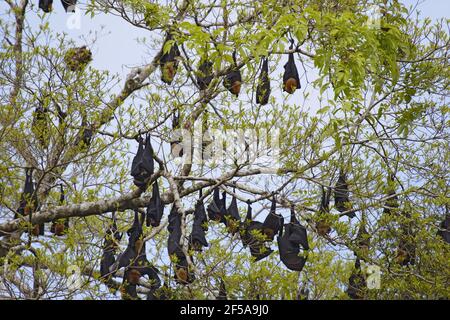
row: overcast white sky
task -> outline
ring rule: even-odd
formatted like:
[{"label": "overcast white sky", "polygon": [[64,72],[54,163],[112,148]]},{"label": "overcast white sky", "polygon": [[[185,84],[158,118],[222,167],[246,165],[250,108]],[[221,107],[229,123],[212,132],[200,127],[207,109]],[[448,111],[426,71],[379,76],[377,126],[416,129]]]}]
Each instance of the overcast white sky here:
[{"label": "overcast white sky", "polygon": [[[124,76],[129,72],[128,67],[142,64],[145,60],[144,48],[136,42],[137,37],[146,37],[146,30],[141,30],[126,23],[121,18],[109,15],[97,15],[92,19],[81,11],[81,24],[79,29],[69,29],[67,26],[67,20],[71,15],[65,13],[63,8],[59,0],[54,0],[54,10],[50,15],[49,21],[52,28],[65,32],[80,44],[84,44],[85,40],[80,39],[80,36],[87,36],[90,31],[100,31],[103,25],[105,27],[96,45],[93,49],[94,53],[94,57],[93,66],[100,69],[107,69],[113,72],[117,72]],[[421,12],[423,17],[429,17],[436,19],[448,17],[450,12],[450,0],[401,0],[409,6],[414,6],[418,3],[418,8]],[[38,22],[37,13],[34,13],[32,20]],[[37,12],[37,4],[35,6],[34,12]],[[83,4],[84,0],[79,1]]]}]

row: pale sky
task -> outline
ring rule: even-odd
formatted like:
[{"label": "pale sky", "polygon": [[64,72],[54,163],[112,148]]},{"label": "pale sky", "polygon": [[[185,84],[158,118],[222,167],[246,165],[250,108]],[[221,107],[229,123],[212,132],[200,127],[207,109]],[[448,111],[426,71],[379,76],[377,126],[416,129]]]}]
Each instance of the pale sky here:
[{"label": "pale sky", "polygon": [[[123,21],[122,18],[103,14],[97,15],[92,19],[81,11],[80,28],[76,29],[68,29],[67,23],[71,15],[65,13],[60,1],[54,0],[54,10],[49,16],[50,26],[57,30],[65,32],[79,44],[86,44],[85,40],[80,39],[80,36],[84,36],[89,39],[88,33],[91,31],[99,31],[101,34],[93,50],[94,56],[93,66],[100,69],[106,69],[120,74],[124,76],[129,72],[128,67],[139,65],[145,62],[145,48],[141,45],[137,44],[136,39],[144,37],[148,35],[148,31],[134,27]],[[450,12],[450,0],[400,0],[408,6],[414,6],[418,3],[418,8],[421,12],[421,17],[430,17],[434,19],[438,19],[448,17]],[[34,12],[30,14],[32,21],[38,22],[37,15],[37,4],[35,7]],[[101,32],[103,25],[105,28]]]}]

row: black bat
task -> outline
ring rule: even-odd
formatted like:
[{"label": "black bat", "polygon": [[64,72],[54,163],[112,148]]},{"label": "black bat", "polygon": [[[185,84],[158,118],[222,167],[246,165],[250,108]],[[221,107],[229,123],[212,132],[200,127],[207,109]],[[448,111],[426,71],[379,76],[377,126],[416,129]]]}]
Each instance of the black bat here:
[{"label": "black bat", "polygon": [[130,268],[126,268],[123,278],[122,283],[121,289],[122,297],[123,300],[135,300],[139,299],[137,292],[137,283],[139,279],[140,275],[139,272],[134,269]]},{"label": "black bat", "polygon": [[304,250],[309,250],[309,247],[306,228],[302,225],[300,223],[296,218],[294,208],[291,208],[291,212],[290,229],[289,241],[297,245],[301,245],[302,246]]},{"label": "black bat", "polygon": [[[163,82],[170,85],[172,82],[176,74],[179,62],[180,52],[177,43],[173,42],[168,52],[164,53],[163,54],[160,59],[161,79]],[[164,45],[165,48],[167,41],[173,41],[172,35],[169,35]]]},{"label": "black bat", "polygon": [[125,271],[122,285],[127,295],[134,299],[138,298],[136,288],[139,283],[140,277],[147,276],[150,282],[150,291],[155,291],[161,286],[161,282],[158,274],[159,270],[148,262],[144,254],[142,258],[137,261],[131,266],[127,267]]},{"label": "black bat", "polygon": [[123,296],[124,299],[138,299],[136,288],[141,277],[145,275],[150,279],[152,288],[158,288],[161,284],[158,274],[158,270],[147,261],[146,254],[145,243],[142,238],[142,226],[145,219],[143,214],[140,220],[138,211],[135,211],[133,225],[127,232],[129,239],[128,245],[125,251],[119,256],[117,260],[109,269],[110,273],[115,271],[125,266],[125,270],[122,284]]},{"label": "black bat", "polygon": [[321,202],[319,207],[319,211],[324,214],[329,213],[330,209],[329,210],[331,192],[330,188],[327,188],[327,191],[322,185],[321,189],[322,191]]},{"label": "black bat", "polygon": [[[40,223],[42,224],[33,225],[32,234],[35,236],[44,236],[45,234],[45,225],[44,223]],[[41,209],[41,207],[40,204],[36,211],[40,211]],[[33,213],[30,213],[30,220],[31,222],[31,218]]]},{"label": "black bat", "polygon": [[238,70],[233,70],[226,74],[224,78],[223,84],[226,89],[237,97],[239,95],[241,87],[242,79],[240,70],[236,69]]},{"label": "black bat", "polygon": [[227,292],[225,284],[222,278],[220,279],[220,283],[218,295],[216,298],[216,300],[228,300],[227,296]]},{"label": "black bat", "polygon": [[239,68],[237,68],[236,58],[236,54],[237,53],[233,52],[234,67],[225,75],[223,82],[224,87],[230,92],[235,95],[238,96],[240,92],[242,80],[241,73]]},{"label": "black bat", "polygon": [[19,204],[19,208],[18,208],[14,218],[15,219],[19,218],[18,213],[23,216],[27,215],[36,210],[38,203],[37,194],[35,193],[34,186],[32,179],[32,174],[33,168],[25,168],[25,181],[24,186]]},{"label": "black bat", "polygon": [[284,221],[283,217],[280,214],[276,213],[276,204],[275,197],[273,197],[272,202],[271,208],[269,213],[264,221],[263,226],[263,232],[266,236],[267,240],[271,241],[275,238],[274,237],[279,231],[283,227]]},{"label": "black bat", "polygon": [[[196,251],[202,251],[202,247],[208,247],[208,243],[206,239],[205,233],[208,229],[207,222],[207,218],[203,202],[199,200],[196,204],[194,214],[194,218],[191,235],[190,234],[189,239],[190,247]],[[202,197],[202,193],[200,189],[200,197]]]},{"label": "black bat", "polygon": [[213,63],[209,61],[204,61],[200,64],[199,68],[198,73],[196,78],[197,84],[201,90],[206,90],[211,82],[213,78],[212,73],[212,69]]},{"label": "black bat", "polygon": [[248,207],[246,218],[241,229],[240,233],[242,242],[245,247],[249,246],[251,255],[255,258],[255,262],[263,259],[270,255],[273,251],[270,247],[266,247],[263,240],[261,238],[263,235],[262,231],[263,229],[263,223],[256,221],[252,221],[252,208],[249,202]]},{"label": "black bat", "polygon": [[316,223],[316,228],[319,235],[324,236],[332,231],[330,225],[328,221],[326,221],[326,216],[329,215],[330,210],[329,208],[331,192],[330,188],[325,189],[322,185],[321,189],[322,191],[321,201],[318,212],[319,212],[319,219]]},{"label": "black bat", "polygon": [[109,284],[111,283],[111,274],[109,270],[109,269],[115,262],[115,252],[113,248],[108,247],[103,249],[102,257],[100,263],[100,279],[106,283]]},{"label": "black bat", "polygon": [[44,12],[48,13],[53,10],[52,9],[53,0],[39,0],[39,8],[43,10]]},{"label": "black bat", "polygon": [[75,6],[77,2],[77,0],[61,0],[61,2],[66,12],[69,12],[70,9],[70,12],[75,12]]},{"label": "black bat", "polygon": [[150,290],[154,290],[158,289],[161,285],[160,279],[158,275],[159,271],[157,268],[150,264],[147,259],[146,254],[145,243],[142,243],[142,247],[137,252],[136,257],[130,265],[126,267],[123,281],[122,285],[125,291],[126,297],[130,297],[134,299],[138,298],[136,288],[138,284],[141,277],[147,276],[150,282]]},{"label": "black bat", "polygon": [[202,200],[199,200],[203,197],[202,190],[199,191],[199,192],[199,199],[196,204],[195,211],[195,213],[198,218],[200,224],[205,232],[208,231],[208,221],[205,208]]},{"label": "black bat", "polygon": [[116,219],[115,214],[113,211],[112,216],[112,222],[106,233],[103,244],[103,251],[101,260],[100,265],[100,271],[101,279],[110,285],[111,277],[110,267],[116,262],[115,256],[118,244],[122,238],[122,234],[118,232]]},{"label": "black bat", "polygon": [[263,62],[261,72],[259,78],[257,87],[256,92],[256,103],[263,105],[265,105],[268,103],[271,91],[270,84],[270,80],[268,74],[269,71],[268,66],[268,59],[267,57],[263,57]]},{"label": "black bat", "polygon": [[[69,218],[65,218],[67,219],[59,219],[55,221],[53,221],[50,229],[51,233],[52,233],[58,236],[62,236],[69,228]],[[65,201],[65,193],[64,189],[63,184],[60,184],[60,205],[64,205]]]},{"label": "black bat", "polygon": [[397,263],[403,266],[412,265],[416,264],[415,263],[415,245],[409,241],[402,239],[400,239],[395,259]]},{"label": "black bat", "polygon": [[174,203],[170,212],[168,219],[168,229],[169,233],[168,242],[168,252],[169,256],[184,257],[184,253],[183,252],[180,244],[181,236],[181,216],[178,211]]},{"label": "black bat", "polygon": [[[124,252],[120,254],[116,262],[110,267],[109,271],[113,273],[120,269],[131,265],[138,259],[138,255],[143,251],[144,244],[142,240],[142,224],[139,218],[139,213],[135,210],[134,217],[134,221],[132,227],[126,231],[129,237],[129,238],[127,247]],[[142,217],[142,223],[145,217]],[[145,255],[145,249],[144,252]]]},{"label": "black bat", "polygon": [[[176,137],[176,140],[172,140],[170,141],[171,149],[172,156],[177,157],[182,157],[184,153],[184,151],[181,142],[181,137]],[[178,111],[173,113],[172,126],[173,131],[175,131],[180,128],[180,114],[179,110],[176,110]]]},{"label": "black bat", "polygon": [[224,217],[225,219],[225,224],[229,232],[232,234],[236,233],[239,229],[239,228],[241,221],[237,204],[237,201],[235,196],[233,196],[230,205],[226,211],[226,213]]},{"label": "black bat", "polygon": [[157,180],[153,183],[152,197],[146,211],[146,225],[149,226],[156,227],[160,225],[160,222],[164,212],[164,204],[162,203],[159,191],[159,188]]},{"label": "black bat", "polygon": [[350,277],[349,278],[349,282],[348,287],[346,292],[351,299],[363,299],[364,297],[364,289],[366,286],[366,280],[361,270],[360,261],[359,259],[356,259],[355,264],[355,266]]},{"label": "black bat", "polygon": [[295,271],[301,271],[306,263],[306,259],[303,255],[299,255],[300,253],[300,245],[305,250],[309,250],[309,247],[306,228],[296,219],[294,211],[292,207],[291,212],[291,220],[289,224],[284,225],[284,234],[282,230],[279,230],[278,243],[280,258],[284,265],[289,269]]},{"label": "black bat", "polygon": [[93,137],[93,131],[89,126],[87,123],[82,123],[83,132],[82,135],[82,140],[83,144],[85,147],[89,147],[91,144]]},{"label": "black bat", "polygon": [[169,300],[170,298],[170,291],[171,291],[167,284],[167,282],[165,282],[163,286],[157,289],[150,289],[147,295],[147,300]]},{"label": "black bat", "polygon": [[146,136],[145,145],[140,137],[138,140],[139,144],[137,153],[136,154],[132,161],[131,174],[133,176],[135,185],[141,188],[145,188],[147,181],[151,176],[154,172],[153,148],[152,148],[150,140],[150,135]]},{"label": "black bat", "polygon": [[[337,182],[335,186],[334,196],[335,200],[335,206],[338,211],[343,212],[347,211],[348,210],[352,208],[349,196],[349,191],[345,173],[341,171]],[[352,218],[356,216],[354,212],[353,212],[346,214],[348,217]]]},{"label": "black bat", "polygon": [[195,279],[195,277],[193,273],[189,271],[188,263],[186,258],[183,254],[183,257],[180,257],[176,262],[174,267],[175,271],[175,279],[178,284],[180,284],[184,285],[192,283]]},{"label": "black bat", "polygon": [[[296,89],[300,89],[301,87],[298,73],[297,68],[295,64],[294,57],[293,53],[289,53],[288,61],[287,62],[284,66],[285,72],[284,70],[283,79],[283,91],[287,92],[290,94],[294,93]],[[293,48],[291,44],[290,49],[292,49]]]},{"label": "black bat", "polygon": [[213,191],[213,198],[211,202],[209,203],[207,208],[208,214],[208,218],[211,220],[219,222],[225,222],[225,218],[224,218],[226,210],[225,209],[224,205],[224,201],[220,199],[219,189],[216,187]]},{"label": "black bat", "polygon": [[446,215],[445,219],[441,222],[440,227],[440,228],[437,233],[445,242],[450,244],[450,214],[446,214]]},{"label": "black bat", "polygon": [[[29,216],[30,223],[32,218],[32,214],[37,211],[40,207],[37,195],[37,191],[33,182],[32,176],[33,168],[25,168],[25,181],[23,190],[17,211],[15,214],[14,219],[20,218],[18,214],[21,216]],[[38,225],[34,225],[31,233],[36,236],[44,235],[45,231],[45,224],[43,223]]]},{"label": "black bat", "polygon": [[168,253],[171,259],[174,263],[175,276],[176,282],[182,284],[186,284],[191,283],[195,279],[193,274],[189,271],[187,259],[183,251],[180,243],[182,231],[181,230],[181,216],[178,211],[174,203],[168,219],[169,219],[168,232],[169,230],[168,249]]}]

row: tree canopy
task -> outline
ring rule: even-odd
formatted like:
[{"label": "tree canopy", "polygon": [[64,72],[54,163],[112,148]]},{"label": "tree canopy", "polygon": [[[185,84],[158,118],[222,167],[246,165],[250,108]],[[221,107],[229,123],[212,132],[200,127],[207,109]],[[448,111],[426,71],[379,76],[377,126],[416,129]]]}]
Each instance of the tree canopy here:
[{"label": "tree canopy", "polygon": [[[142,58],[125,78],[94,66],[96,34],[88,31],[81,40],[72,39],[68,31],[56,31],[48,21],[49,15],[66,15],[59,3],[49,1],[5,0],[0,21],[0,298],[13,299],[286,299],[449,299],[450,230],[448,97],[449,91],[449,22],[418,18],[417,12],[397,0],[276,0],[248,1],[222,0],[113,0],[63,1],[67,14],[75,3],[77,12],[95,19],[106,13],[144,33]],[[109,54],[119,61],[121,57],[113,52]]]}]

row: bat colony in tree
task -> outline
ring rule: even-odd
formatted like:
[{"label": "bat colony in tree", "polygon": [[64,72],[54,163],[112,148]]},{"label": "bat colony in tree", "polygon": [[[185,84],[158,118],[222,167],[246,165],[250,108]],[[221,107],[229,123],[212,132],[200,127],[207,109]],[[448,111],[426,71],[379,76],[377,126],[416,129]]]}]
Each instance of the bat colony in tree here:
[{"label": "bat colony in tree", "polygon": [[[188,237],[189,249],[199,251],[209,246],[205,235],[208,230],[208,220],[224,224],[231,235],[238,233],[244,247],[248,247],[255,261],[261,261],[273,252],[269,245],[278,234],[277,239],[280,259],[289,270],[300,272],[305,265],[309,248],[306,228],[297,220],[294,209],[291,208],[290,222],[285,224],[282,216],[276,212],[276,197],[272,196],[271,208],[264,222],[253,221],[251,201],[247,201],[247,212],[245,220],[241,221],[236,197],[233,193],[231,203],[227,209],[225,190],[220,197],[219,186],[212,190],[212,199],[205,210],[201,189],[195,207],[191,233]],[[120,269],[124,269],[121,290],[124,299],[138,299],[137,288],[141,276],[147,276],[151,284],[147,299],[162,299],[167,298],[168,287],[166,282],[161,288],[161,281],[158,275],[159,271],[147,260],[142,227],[145,220],[146,226],[159,227],[164,213],[164,205],[161,200],[158,181],[152,183],[152,196],[145,213],[134,212],[134,221],[128,232],[128,245],[122,253],[117,252],[123,235],[118,231],[115,213],[112,213],[112,221],[104,239],[100,267],[101,280],[108,286],[113,286],[113,278]],[[315,223],[316,232],[325,238],[332,230],[330,203],[332,188],[334,192],[334,206],[341,214],[351,219],[356,215],[352,209],[346,171],[340,170],[335,187],[322,187],[322,195]],[[182,216],[174,202],[168,217],[168,228],[169,234],[167,247],[177,283],[185,285],[193,282],[195,278],[188,262],[187,252],[182,248]],[[355,266],[349,279],[347,294],[354,299],[364,298],[365,277],[361,269],[361,261],[367,258],[370,242],[370,236],[365,227],[365,220],[363,216],[355,241]],[[137,152],[132,162],[131,173],[134,184],[142,190],[146,190],[150,179],[154,171],[154,154],[149,135],[144,139],[139,135]],[[162,56],[159,61],[161,72],[161,81],[170,85],[176,75],[179,63],[180,51],[171,33],[166,39]],[[25,182],[15,219],[28,216],[31,222],[32,214],[39,210],[39,203],[32,176],[33,169],[27,168],[25,172]],[[396,260],[401,265],[415,264],[415,246],[409,239],[413,230],[409,224],[400,224],[401,235]],[[34,111],[32,127],[37,140],[44,149],[49,146],[49,123],[48,108],[39,105]],[[82,71],[93,58],[89,49],[84,46],[68,50],[64,58],[67,68],[74,72]],[[298,73],[294,58],[292,40],[287,62],[284,66],[283,91],[291,94],[301,87]],[[256,103],[263,105],[268,103],[271,92],[269,74],[269,60],[266,56],[262,58],[262,65],[256,88]],[[237,97],[240,93],[242,82],[241,72],[236,59],[236,52],[233,52],[233,63],[229,68],[223,79],[223,85],[229,92]],[[196,76],[196,82],[201,91],[207,89],[213,78],[213,64],[206,55],[200,62]],[[395,174],[389,174],[387,184],[387,199],[384,205],[384,214],[390,215],[399,209],[399,201],[395,188]],[[81,144],[85,149],[89,146],[94,135],[87,122],[87,117],[83,116],[81,127],[83,131]],[[53,221],[50,230],[55,236],[63,236],[69,227],[69,219]],[[447,214],[438,231],[438,235],[446,242],[450,244],[450,215]],[[45,224],[30,225],[27,231],[34,236],[44,235]],[[39,6],[45,13],[52,10],[52,0],[39,0]],[[225,284],[221,278],[217,299],[227,299]],[[174,129],[180,128],[180,115],[178,110],[173,116],[172,125]],[[76,4],[76,0],[61,0],[66,11]],[[60,183],[60,204],[64,205],[66,201],[63,185]],[[172,154],[181,141],[171,141]],[[183,156],[182,150],[176,149],[174,156]],[[402,211],[401,216],[408,217],[409,213]]]}]

